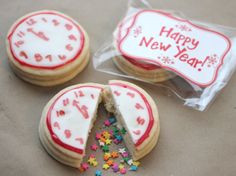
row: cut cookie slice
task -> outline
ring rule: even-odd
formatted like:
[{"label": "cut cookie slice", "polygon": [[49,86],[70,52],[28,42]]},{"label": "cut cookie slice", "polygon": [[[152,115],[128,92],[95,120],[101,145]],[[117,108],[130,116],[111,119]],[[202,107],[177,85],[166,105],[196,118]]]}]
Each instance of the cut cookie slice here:
[{"label": "cut cookie slice", "polygon": [[109,82],[109,86],[105,88],[104,93],[104,97],[106,109],[111,112],[115,114],[119,123],[127,129],[128,135],[124,136],[125,142],[134,160],[137,160],[143,157],[151,151],[156,144],[158,139],[160,128],[158,111],[154,101],[144,90],[137,86],[133,84],[127,82],[121,81],[113,80]]},{"label": "cut cookie slice", "polygon": [[69,87],[63,90],[53,97],[44,109],[42,115],[39,130],[40,138],[44,147],[45,147],[49,154],[59,161],[67,165],[79,168],[85,154],[85,150],[88,137],[94,121],[96,117],[97,111],[98,106],[102,99],[102,95],[103,85],[97,84],[87,83],[89,84],[82,84]]},{"label": "cut cookie slice", "polygon": [[83,28],[74,20],[66,15],[55,11],[46,10],[31,13],[21,18],[13,25],[9,31],[6,43],[9,60],[11,66],[18,76],[27,81],[34,84],[44,86],[51,86],[63,83],[71,79],[84,69],[88,62],[89,50],[89,39],[87,34]]}]

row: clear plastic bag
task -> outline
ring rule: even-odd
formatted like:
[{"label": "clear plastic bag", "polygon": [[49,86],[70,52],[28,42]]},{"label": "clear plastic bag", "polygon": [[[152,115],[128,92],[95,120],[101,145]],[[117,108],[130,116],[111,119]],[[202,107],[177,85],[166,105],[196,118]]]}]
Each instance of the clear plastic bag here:
[{"label": "clear plastic bag", "polygon": [[93,63],[96,70],[146,82],[165,88],[169,90],[183,101],[184,105],[191,107],[200,111],[204,111],[214,99],[221,89],[225,87],[236,68],[236,29],[194,20],[187,18],[180,12],[169,10],[160,10],[154,9],[144,0],[130,0],[127,12],[118,25],[109,41],[104,44],[94,55],[93,59]]}]

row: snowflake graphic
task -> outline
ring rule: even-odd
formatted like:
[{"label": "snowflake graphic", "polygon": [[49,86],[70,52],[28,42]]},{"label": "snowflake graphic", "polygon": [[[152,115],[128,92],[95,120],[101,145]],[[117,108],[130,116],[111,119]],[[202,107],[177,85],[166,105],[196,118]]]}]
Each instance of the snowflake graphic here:
[{"label": "snowflake graphic", "polygon": [[192,29],[186,25],[185,24],[183,25],[182,24],[174,26],[182,31],[188,32],[192,31]]},{"label": "snowflake graphic", "polygon": [[215,54],[211,55],[208,59],[207,66],[209,67],[213,66],[218,63],[219,57]]},{"label": "snowflake graphic", "polygon": [[137,27],[133,30],[134,36],[136,39],[142,32],[142,28],[143,27],[139,26]]},{"label": "snowflake graphic", "polygon": [[161,61],[165,64],[174,64],[174,62],[172,58],[171,60],[168,56],[164,56],[162,57],[158,57],[156,58],[161,59]]},{"label": "snowflake graphic", "polygon": [[163,57],[162,58],[162,62],[166,64],[168,64],[172,61],[168,58],[170,57],[165,56]]}]

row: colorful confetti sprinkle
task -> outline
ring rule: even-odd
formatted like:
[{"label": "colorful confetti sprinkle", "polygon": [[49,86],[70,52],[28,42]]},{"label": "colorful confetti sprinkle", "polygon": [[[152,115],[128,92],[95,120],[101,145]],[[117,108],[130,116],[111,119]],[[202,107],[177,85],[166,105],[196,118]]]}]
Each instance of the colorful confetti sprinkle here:
[{"label": "colorful confetti sprinkle", "polygon": [[111,167],[107,164],[103,164],[103,169],[106,170],[110,168]]},{"label": "colorful confetti sprinkle", "polygon": [[113,164],[112,168],[113,172],[118,172],[119,170],[119,165],[117,163],[113,163]]},{"label": "colorful confetti sprinkle", "polygon": [[95,172],[95,176],[102,176],[102,172],[100,170],[96,170]]},{"label": "colorful confetti sprinkle", "polygon": [[102,148],[103,151],[105,152],[109,152],[109,148],[108,145],[104,145]]},{"label": "colorful confetti sprinkle", "polygon": [[126,172],[127,172],[125,168],[121,168],[120,171],[121,174],[126,174]]},{"label": "colorful confetti sprinkle", "polygon": [[131,171],[137,171],[138,167],[134,165],[133,165],[128,169]]},{"label": "colorful confetti sprinkle", "polygon": [[[118,151],[114,150],[111,152],[109,152],[109,147],[113,144],[117,144],[115,145],[124,146],[119,144],[123,143],[123,137],[127,132],[124,127],[118,126],[120,125],[115,122],[117,122],[115,116],[111,116],[103,122],[103,126],[100,131],[96,132],[95,137],[97,144],[92,144],[90,147],[91,150],[96,152],[99,148],[104,152],[103,157],[104,161],[102,164],[102,169],[105,171],[111,169],[115,173],[121,174],[123,175],[127,173],[127,171],[137,171],[140,164],[141,163],[137,161],[133,161],[129,153],[126,148],[118,148]],[[82,163],[79,169],[82,173],[83,172],[89,169],[89,165],[95,167],[99,165],[99,164],[95,156],[95,154],[90,154],[87,163]],[[95,172],[95,176],[102,176],[102,172],[100,170],[96,170]],[[122,159],[118,160],[118,159],[122,155]]]},{"label": "colorful confetti sprinkle", "polygon": [[90,146],[90,149],[94,151],[96,151],[98,148],[99,147],[95,144],[94,144]]},{"label": "colorful confetti sprinkle", "polygon": [[104,161],[106,161],[110,159],[111,158],[111,154],[109,153],[105,153],[103,157]]},{"label": "colorful confetti sprinkle", "polygon": [[118,158],[119,156],[118,152],[113,151],[111,154],[111,157],[114,158]]},{"label": "colorful confetti sprinkle", "polygon": [[110,159],[105,163],[108,164],[110,166],[112,166],[114,162],[114,161]]},{"label": "colorful confetti sprinkle", "polygon": [[82,163],[81,166],[84,171],[88,170],[89,169],[89,165],[86,163]]}]

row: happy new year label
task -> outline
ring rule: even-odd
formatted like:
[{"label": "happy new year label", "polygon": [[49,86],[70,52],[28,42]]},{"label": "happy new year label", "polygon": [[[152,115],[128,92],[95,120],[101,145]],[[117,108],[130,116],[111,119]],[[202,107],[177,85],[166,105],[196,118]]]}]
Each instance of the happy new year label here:
[{"label": "happy new year label", "polygon": [[146,61],[150,63],[154,63],[175,73],[197,85],[205,87],[213,83],[217,77],[218,71],[222,65],[225,58],[231,47],[231,42],[227,37],[220,33],[203,27],[197,26],[186,20],[175,17],[159,11],[149,10],[145,10],[136,14],[131,25],[128,29],[126,34],[119,43],[119,50],[124,56],[142,61]]}]

